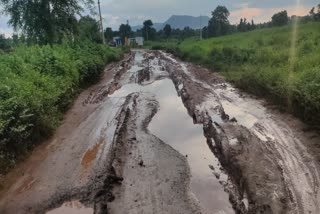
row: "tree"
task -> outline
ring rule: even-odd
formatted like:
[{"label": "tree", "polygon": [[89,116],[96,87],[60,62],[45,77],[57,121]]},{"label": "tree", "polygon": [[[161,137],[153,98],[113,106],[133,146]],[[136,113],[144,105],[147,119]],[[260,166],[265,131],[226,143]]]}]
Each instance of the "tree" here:
[{"label": "tree", "polygon": [[208,28],[206,25],[204,28],[203,26],[202,33],[203,38],[208,38]]},{"label": "tree", "polygon": [[230,22],[229,24],[228,18],[230,14],[228,10],[225,6],[218,6],[212,13],[212,18],[209,20],[208,31],[210,37],[215,37],[225,35],[228,33],[230,26]]},{"label": "tree", "polygon": [[168,24],[166,24],[163,30],[164,30],[165,36],[168,38],[171,36],[172,30],[171,26]]},{"label": "tree", "polygon": [[132,35],[132,31],[130,25],[128,24],[121,24],[119,28],[119,34],[122,40],[123,44],[125,43],[125,39],[126,37],[128,38]]},{"label": "tree", "polygon": [[154,23],[150,20],[146,20],[145,22],[144,20],[143,26],[143,30],[142,28],[144,38],[148,41],[149,39],[153,39],[154,37],[155,29],[152,28],[153,24]]},{"label": "tree", "polygon": [[84,16],[83,18],[82,16],[78,23],[78,27],[77,32],[78,36],[77,37],[81,40],[89,40],[93,42],[100,43],[102,43],[102,39],[101,39],[99,22],[93,18],[89,16]]},{"label": "tree", "polygon": [[73,35],[77,24],[76,15],[80,15],[83,10],[82,4],[83,5],[91,7],[93,0],[36,0],[38,1],[30,0],[0,0],[5,12],[10,16],[9,24],[13,26],[15,30],[21,30],[26,36],[29,41],[33,41],[40,44],[52,44],[55,42],[59,42],[64,36]]},{"label": "tree", "polygon": [[272,25],[275,26],[283,26],[288,24],[289,20],[288,14],[286,10],[285,10],[283,11],[282,11],[273,15],[272,18]]},{"label": "tree", "polygon": [[237,27],[238,32],[245,32],[250,31],[255,29],[256,27],[253,20],[251,20],[251,24],[248,22],[247,22],[246,18],[241,18],[240,21],[239,25]]},{"label": "tree", "polygon": [[109,27],[105,29],[104,34],[105,37],[107,41],[109,41],[113,39],[113,33],[112,28]]},{"label": "tree", "polygon": [[10,49],[10,43],[9,39],[8,39],[4,36],[6,35],[0,34],[0,50],[6,50]]},{"label": "tree", "polygon": [[182,31],[182,39],[183,39],[195,36],[196,35],[196,31],[193,29],[189,27],[185,27]]},{"label": "tree", "polygon": [[309,13],[311,17],[313,20],[320,21],[320,4],[318,4],[316,9],[314,6]]}]

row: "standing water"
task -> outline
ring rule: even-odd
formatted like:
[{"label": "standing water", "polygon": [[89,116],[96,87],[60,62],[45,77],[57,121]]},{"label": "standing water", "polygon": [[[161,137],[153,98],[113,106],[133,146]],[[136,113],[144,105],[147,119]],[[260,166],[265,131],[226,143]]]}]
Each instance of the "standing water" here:
[{"label": "standing water", "polygon": [[[146,92],[154,95],[159,103],[160,109],[152,120],[149,126],[150,132],[155,135],[163,141],[171,146],[183,155],[187,157],[188,162],[191,169],[191,191],[199,201],[202,207],[211,213],[234,213],[228,198],[228,194],[224,191],[222,186],[219,182],[219,178],[222,182],[227,180],[227,176],[220,171],[218,161],[214,156],[207,144],[203,132],[202,126],[193,124],[193,120],[189,115],[181,100],[178,96],[173,83],[170,79],[162,79],[145,86],[137,84],[127,84],[113,94],[111,97],[124,97],[133,92]],[[141,53],[137,52],[135,62],[141,61]],[[153,69],[153,73],[164,73],[161,71],[157,71],[157,65]],[[135,63],[132,70],[136,70],[137,65]]]},{"label": "standing water", "polygon": [[[228,200],[228,194],[224,192],[223,188],[214,174],[214,171],[210,168],[214,168],[216,172],[219,172],[218,160],[214,156],[206,143],[206,139],[203,134],[203,130],[202,125],[195,125],[192,120],[177,93],[171,80],[162,80],[159,84],[158,94],[156,92],[156,97],[160,105],[160,109],[151,122],[148,129],[155,135],[168,144],[187,157],[191,170],[191,190],[204,208],[213,213],[234,213],[232,208]],[[220,173],[219,175],[221,180],[227,180],[226,175]]]}]

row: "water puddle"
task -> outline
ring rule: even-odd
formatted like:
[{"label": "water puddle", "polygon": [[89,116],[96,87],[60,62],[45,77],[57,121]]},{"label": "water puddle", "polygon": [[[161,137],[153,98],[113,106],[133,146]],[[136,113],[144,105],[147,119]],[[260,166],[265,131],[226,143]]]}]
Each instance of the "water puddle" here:
[{"label": "water puddle", "polygon": [[81,202],[77,201],[70,201],[72,202],[67,202],[65,203],[60,207],[56,209],[54,209],[50,211],[46,212],[46,214],[92,214],[94,213],[93,208],[88,208],[84,206]]},{"label": "water puddle", "polygon": [[234,213],[228,199],[228,194],[224,192],[223,188],[215,176],[218,176],[221,181],[227,181],[227,176],[220,171],[218,161],[213,155],[206,143],[206,139],[203,134],[203,130],[202,125],[194,125],[192,119],[189,115],[181,100],[178,96],[171,80],[163,80],[159,82],[159,89],[157,90],[156,97],[160,104],[160,110],[154,117],[149,126],[149,130],[158,137],[170,145],[182,154],[186,156],[191,169],[192,178],[191,179],[191,191],[193,192],[204,208],[213,213]]},{"label": "water puddle", "polygon": [[133,83],[125,85],[109,97],[124,97],[134,92],[144,92],[154,94],[160,105],[160,110],[154,117],[149,125],[149,129],[152,133],[187,157],[191,170],[191,190],[204,208],[212,213],[224,213],[228,214],[234,212],[230,203],[228,194],[224,191],[222,186],[218,181],[227,181],[227,176],[220,171],[219,163],[210,150],[206,142],[206,138],[204,137],[202,125],[195,125],[192,120],[177,93],[173,83],[170,79],[162,79],[145,86]]}]

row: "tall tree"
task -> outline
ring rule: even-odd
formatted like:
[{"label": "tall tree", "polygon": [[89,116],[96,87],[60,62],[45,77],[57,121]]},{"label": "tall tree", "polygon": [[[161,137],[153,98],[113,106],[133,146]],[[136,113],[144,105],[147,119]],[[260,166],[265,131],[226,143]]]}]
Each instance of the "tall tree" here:
[{"label": "tall tree", "polygon": [[109,27],[105,29],[104,35],[107,41],[108,41],[112,40],[113,36],[113,33],[112,28]]},{"label": "tall tree", "polygon": [[143,27],[143,35],[145,39],[146,41],[147,39],[147,41],[153,37],[152,32],[153,34],[152,25],[153,27],[153,22],[150,20],[146,20],[145,22],[144,20]]},{"label": "tall tree", "polygon": [[0,50],[6,50],[10,49],[10,43],[9,39],[8,39],[4,36],[6,35],[0,34]]},{"label": "tall tree", "polygon": [[208,38],[208,28],[206,25],[204,28],[203,26],[202,33],[203,38]]},{"label": "tall tree", "polygon": [[318,21],[320,21],[320,4],[318,4],[317,7],[313,7],[309,13],[312,19]]},{"label": "tall tree", "polygon": [[85,40],[85,39],[98,43],[102,43],[102,40],[100,34],[100,29],[99,22],[93,18],[89,16],[84,16],[83,18],[82,16],[78,23],[78,38],[80,38],[80,40]]},{"label": "tall tree", "polygon": [[163,30],[167,39],[168,38],[171,36],[172,30],[171,26],[168,24],[166,24]]},{"label": "tall tree", "polygon": [[250,31],[255,29],[256,27],[253,20],[251,20],[251,24],[248,22],[247,22],[246,18],[241,18],[240,21],[239,25],[237,25],[237,28],[238,32],[245,32]]},{"label": "tall tree", "polygon": [[76,15],[80,15],[83,10],[82,4],[91,8],[94,0],[0,0],[0,2],[4,9],[4,12],[10,16],[9,24],[13,26],[15,30],[21,30],[26,35],[28,40],[32,40],[40,44],[52,44],[59,41],[63,37],[66,35],[73,35],[77,24]]},{"label": "tall tree", "polygon": [[272,18],[272,25],[275,26],[283,26],[288,24],[289,23],[289,19],[288,14],[286,10],[282,11],[273,15]]},{"label": "tall tree", "polygon": [[129,24],[121,24],[119,28],[119,34],[123,42],[124,45],[125,40],[126,36],[128,38],[133,35],[131,28]]},{"label": "tall tree", "polygon": [[211,37],[215,37],[225,35],[228,33],[230,26],[230,24],[228,18],[230,14],[228,10],[225,6],[218,6],[212,13],[212,17],[209,21],[208,30],[210,38]]}]

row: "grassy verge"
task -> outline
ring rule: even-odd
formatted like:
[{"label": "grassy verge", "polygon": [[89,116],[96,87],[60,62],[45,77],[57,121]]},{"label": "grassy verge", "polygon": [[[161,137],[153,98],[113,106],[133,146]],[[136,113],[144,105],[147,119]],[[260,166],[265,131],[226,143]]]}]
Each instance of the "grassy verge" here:
[{"label": "grassy verge", "polygon": [[293,26],[265,29],[244,33],[240,33],[232,35],[200,41],[195,38],[188,39],[179,44],[165,43],[150,45],[154,49],[165,49],[173,53],[184,60],[192,61],[192,62],[203,65],[213,70],[218,71],[228,79],[233,82],[239,87],[244,89],[250,92],[270,99],[281,106],[284,110],[294,113],[308,123],[320,126],[320,23],[299,24],[296,45],[292,49]]},{"label": "grassy verge", "polygon": [[49,136],[52,131],[59,125],[64,113],[77,94],[79,93],[80,89],[88,86],[98,80],[106,64],[121,58],[121,50],[115,49],[111,49],[105,46],[88,43],[74,45],[57,45],[52,47],[44,46],[19,47],[13,52],[9,54],[0,54],[0,165],[0,174],[3,174],[11,167],[38,142],[42,139]]}]

